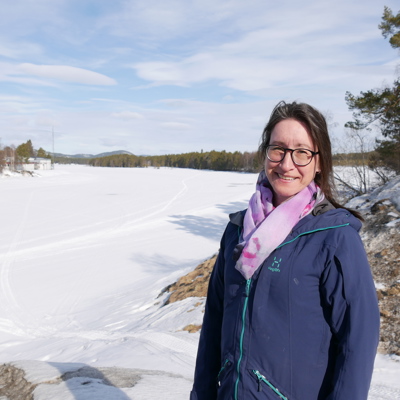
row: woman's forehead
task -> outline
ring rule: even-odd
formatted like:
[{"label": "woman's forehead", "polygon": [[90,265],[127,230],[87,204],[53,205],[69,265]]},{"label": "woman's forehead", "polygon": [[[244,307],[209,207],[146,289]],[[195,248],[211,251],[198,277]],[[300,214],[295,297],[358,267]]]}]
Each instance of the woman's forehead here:
[{"label": "woman's forehead", "polygon": [[298,147],[312,147],[314,143],[306,125],[303,123],[293,119],[286,119],[276,124],[271,133],[270,144],[275,144],[284,146],[288,145]]}]

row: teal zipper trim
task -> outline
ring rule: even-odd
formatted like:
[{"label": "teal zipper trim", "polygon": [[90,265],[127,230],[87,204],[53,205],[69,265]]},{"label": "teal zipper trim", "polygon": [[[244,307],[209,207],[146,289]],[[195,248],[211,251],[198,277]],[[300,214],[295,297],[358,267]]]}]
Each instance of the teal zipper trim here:
[{"label": "teal zipper trim", "polygon": [[283,243],[278,246],[277,245],[277,249],[283,247],[283,246],[291,243],[296,240],[300,237],[305,235],[321,231],[323,231],[338,228],[348,226],[350,225],[350,223],[346,223],[346,224],[322,228],[317,229],[310,231],[305,232],[300,234],[291,240],[287,242]]},{"label": "teal zipper trim", "polygon": [[[282,400],[288,400],[288,398],[286,397],[274,386],[257,370],[253,370],[253,372],[257,377],[259,381],[259,383],[263,382],[267,384]],[[259,391],[261,391],[261,387],[259,385]]]},{"label": "teal zipper trim", "polygon": [[250,289],[251,279],[252,278],[248,279],[246,283],[245,296],[246,296],[245,301],[243,306],[242,317],[242,328],[240,338],[240,354],[237,365],[237,371],[238,375],[235,383],[234,396],[234,400],[238,400],[238,387],[240,379],[240,366],[243,354],[243,341],[245,329],[245,320],[248,302],[249,295]]},{"label": "teal zipper trim", "polygon": [[217,376],[217,381],[219,386],[221,386],[220,381],[220,376],[225,369],[227,365],[230,361],[229,359],[226,359],[219,372]]}]

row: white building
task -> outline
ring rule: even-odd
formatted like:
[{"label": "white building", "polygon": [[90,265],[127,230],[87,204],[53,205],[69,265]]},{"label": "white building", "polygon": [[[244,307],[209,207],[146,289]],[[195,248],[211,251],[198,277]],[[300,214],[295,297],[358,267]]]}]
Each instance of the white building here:
[{"label": "white building", "polygon": [[46,158],[41,158],[35,157],[37,158],[29,158],[27,163],[22,164],[23,170],[27,171],[42,170],[50,170],[51,168],[51,160]]}]

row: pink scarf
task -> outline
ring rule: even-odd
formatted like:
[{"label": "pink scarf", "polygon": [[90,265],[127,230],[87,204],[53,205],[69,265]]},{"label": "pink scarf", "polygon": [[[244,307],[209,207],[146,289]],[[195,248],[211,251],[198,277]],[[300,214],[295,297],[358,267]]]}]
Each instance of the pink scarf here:
[{"label": "pink scarf", "polygon": [[324,196],[318,186],[312,181],[308,186],[291,198],[275,208],[272,203],[273,193],[264,172],[260,172],[256,186],[256,191],[251,198],[249,202],[249,206],[244,218],[244,226],[242,236],[244,241],[237,246],[243,248],[235,267],[244,276],[246,280],[252,277],[254,273],[273,250],[277,248],[289,234],[292,229],[300,220],[311,212],[315,205],[319,203],[323,200]]}]

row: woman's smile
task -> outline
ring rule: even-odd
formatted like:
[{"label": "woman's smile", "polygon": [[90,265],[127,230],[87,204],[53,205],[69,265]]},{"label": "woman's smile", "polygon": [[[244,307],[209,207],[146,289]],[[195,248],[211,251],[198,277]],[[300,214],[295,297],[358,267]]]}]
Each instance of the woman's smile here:
[{"label": "woman's smile", "polygon": [[[303,166],[299,166],[294,163],[291,156],[292,152],[286,151],[284,158],[279,162],[270,161],[267,157],[265,163],[265,172],[274,192],[274,205],[277,206],[297,194],[312,182],[319,167],[318,156],[314,157],[308,165]],[[276,124],[271,134],[270,145],[280,146],[287,149],[305,149],[313,151],[317,151],[307,130],[305,124],[293,119],[286,119]]]}]

